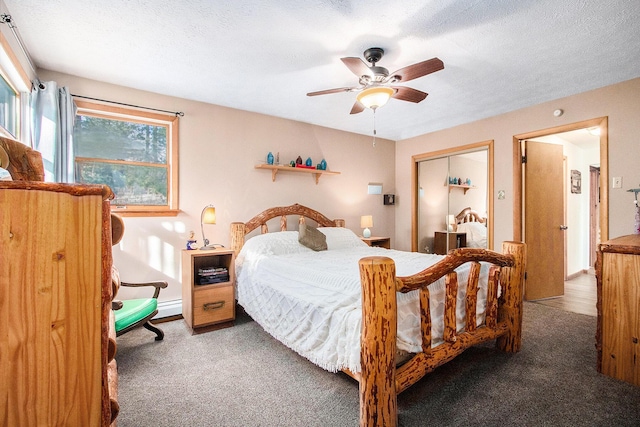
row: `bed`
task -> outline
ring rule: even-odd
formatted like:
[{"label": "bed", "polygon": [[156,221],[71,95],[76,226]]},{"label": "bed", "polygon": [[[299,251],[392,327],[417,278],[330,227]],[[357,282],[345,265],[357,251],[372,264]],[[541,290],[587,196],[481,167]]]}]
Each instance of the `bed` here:
[{"label": "bed", "polygon": [[[525,248],[523,243],[505,242],[502,254],[482,249],[457,249],[444,256],[412,253],[369,247],[344,226],[344,220],[331,220],[313,209],[297,204],[266,210],[245,223],[231,223],[231,246],[236,252],[237,301],[251,317],[273,336],[314,363],[330,371],[343,371],[360,382],[360,426],[397,426],[397,395],[431,371],[454,358],[470,346],[495,339],[499,350],[517,353],[521,345],[522,300]],[[315,250],[299,243],[302,233],[288,228],[288,216],[296,216],[299,229],[307,234],[322,234],[326,250]],[[279,230],[269,234],[268,221],[280,217]]]},{"label": "bed", "polygon": [[466,246],[472,248],[488,248],[487,237],[487,222],[486,218],[481,217],[479,213],[469,207],[467,207],[460,212],[455,218],[456,224],[456,232],[461,233],[466,233]]}]

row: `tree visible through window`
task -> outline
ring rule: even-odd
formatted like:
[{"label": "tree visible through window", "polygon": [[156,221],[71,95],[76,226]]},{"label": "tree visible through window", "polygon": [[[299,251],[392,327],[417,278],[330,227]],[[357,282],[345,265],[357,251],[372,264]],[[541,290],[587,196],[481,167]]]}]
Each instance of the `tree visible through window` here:
[{"label": "tree visible through window", "polygon": [[116,195],[111,204],[120,210],[135,212],[157,212],[177,209],[177,160],[175,156],[177,144],[177,117],[163,115],[76,101],[78,109],[74,130],[76,181],[82,183],[107,184]]}]

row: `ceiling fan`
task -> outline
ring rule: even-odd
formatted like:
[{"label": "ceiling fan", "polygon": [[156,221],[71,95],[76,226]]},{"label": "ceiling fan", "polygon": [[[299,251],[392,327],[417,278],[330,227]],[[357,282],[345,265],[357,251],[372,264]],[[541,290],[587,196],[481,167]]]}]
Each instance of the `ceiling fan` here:
[{"label": "ceiling fan", "polygon": [[419,90],[404,86],[397,86],[396,83],[403,83],[432,73],[444,69],[444,64],[439,58],[433,58],[405,67],[391,73],[384,67],[376,66],[384,54],[384,49],[376,47],[372,47],[364,51],[364,57],[372,66],[367,65],[363,60],[357,57],[345,57],[340,59],[359,79],[359,85],[354,87],[347,87],[331,89],[307,93],[307,96],[313,96],[344,92],[359,92],[357,99],[351,110],[350,114],[356,114],[361,112],[366,108],[375,109],[385,104],[389,98],[393,98],[414,103],[418,103],[425,99],[428,94]]}]

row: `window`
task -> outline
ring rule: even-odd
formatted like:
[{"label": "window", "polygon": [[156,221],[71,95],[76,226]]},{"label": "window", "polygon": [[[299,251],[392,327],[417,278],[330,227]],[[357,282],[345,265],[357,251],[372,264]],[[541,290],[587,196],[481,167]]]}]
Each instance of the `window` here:
[{"label": "window", "polygon": [[19,98],[17,92],[7,81],[4,76],[0,75],[0,125],[15,138],[18,138],[18,124]]},{"label": "window", "polygon": [[111,201],[112,209],[126,215],[176,215],[178,210],[177,168],[178,117],[76,100],[78,111],[74,127],[75,165],[76,181],[80,183],[107,184],[115,194],[115,198]]},{"label": "window", "polygon": [[20,140],[27,144],[29,135],[28,128],[28,102],[21,102],[21,100],[29,99],[21,95],[28,95],[31,86],[31,82],[29,77],[11,48],[9,43],[4,34],[0,33],[0,135]]}]

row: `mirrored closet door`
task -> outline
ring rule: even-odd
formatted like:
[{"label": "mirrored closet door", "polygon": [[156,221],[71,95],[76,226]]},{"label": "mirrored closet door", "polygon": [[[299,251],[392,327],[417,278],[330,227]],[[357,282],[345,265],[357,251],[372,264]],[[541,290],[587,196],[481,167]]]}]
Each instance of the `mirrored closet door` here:
[{"label": "mirrored closet door", "polygon": [[493,141],[489,141],[442,151],[414,156],[415,177],[413,193],[413,251],[426,253],[446,254],[450,249],[462,247],[492,248],[493,223],[492,212]]}]

